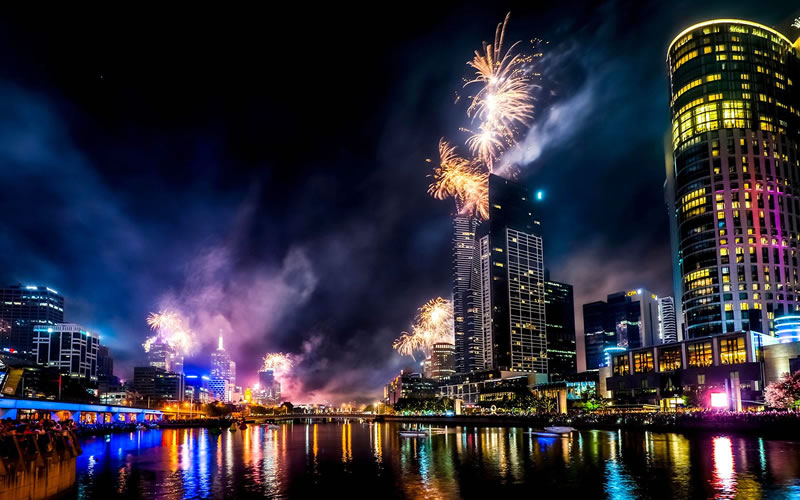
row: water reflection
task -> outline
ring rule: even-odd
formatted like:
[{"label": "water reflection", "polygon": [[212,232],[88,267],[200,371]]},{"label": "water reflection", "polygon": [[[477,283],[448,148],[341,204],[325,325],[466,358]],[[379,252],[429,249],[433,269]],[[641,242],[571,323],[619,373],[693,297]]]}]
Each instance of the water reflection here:
[{"label": "water reflection", "polygon": [[304,497],[346,491],[355,497],[458,498],[502,495],[506,497],[530,496],[534,484],[537,495],[592,498],[602,495],[609,498],[668,497],[676,498],[791,497],[800,494],[800,443],[727,436],[684,436],[675,434],[593,431],[574,433],[570,438],[542,437],[523,429],[450,427],[443,433],[419,438],[401,438],[398,425],[385,423],[296,421],[275,429],[253,426],[245,430],[212,435],[205,429],[149,431],[87,439],[78,464],[78,483],[74,495],[81,498],[106,498],[110,491],[123,498],[215,498]]}]

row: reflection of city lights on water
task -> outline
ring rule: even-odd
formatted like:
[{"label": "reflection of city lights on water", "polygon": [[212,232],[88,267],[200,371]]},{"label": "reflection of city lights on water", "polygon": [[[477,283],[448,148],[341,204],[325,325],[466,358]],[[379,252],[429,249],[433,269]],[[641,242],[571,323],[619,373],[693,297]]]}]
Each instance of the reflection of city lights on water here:
[{"label": "reflection of city lights on water", "polygon": [[713,438],[713,462],[714,466],[712,484],[718,492],[715,498],[734,498],[736,493],[736,487],[735,466],[732,443],[730,438],[721,436]]}]

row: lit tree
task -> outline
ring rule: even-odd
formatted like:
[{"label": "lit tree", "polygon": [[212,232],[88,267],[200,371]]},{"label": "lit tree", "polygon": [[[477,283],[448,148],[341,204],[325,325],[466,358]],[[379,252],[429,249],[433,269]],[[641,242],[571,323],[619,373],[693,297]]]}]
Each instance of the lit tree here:
[{"label": "lit tree", "polygon": [[791,375],[787,373],[780,380],[770,383],[765,390],[765,399],[768,405],[774,408],[787,409],[796,408],[800,407],[800,370]]}]

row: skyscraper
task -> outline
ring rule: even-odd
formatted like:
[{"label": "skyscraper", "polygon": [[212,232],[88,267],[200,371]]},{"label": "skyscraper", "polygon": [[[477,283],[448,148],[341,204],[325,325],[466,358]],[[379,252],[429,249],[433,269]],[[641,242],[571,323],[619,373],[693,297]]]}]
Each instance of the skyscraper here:
[{"label": "skyscraper", "polygon": [[231,361],[223,346],[223,341],[222,332],[220,333],[217,350],[211,354],[211,365],[209,387],[215,391],[215,396],[219,399],[230,402],[235,384],[235,363]]},{"label": "skyscraper", "polygon": [[550,381],[561,380],[565,375],[576,373],[577,369],[574,304],[573,299],[573,287],[568,284],[545,280],[545,309],[547,344],[548,369]]},{"label": "skyscraper", "polygon": [[455,348],[455,369],[460,373],[483,369],[483,340],[481,332],[479,304],[475,303],[476,297],[475,288],[478,271],[475,233],[479,223],[478,219],[470,215],[458,215],[453,218],[453,297]]},{"label": "skyscraper", "polygon": [[666,343],[677,342],[679,338],[677,327],[676,309],[673,297],[668,296],[666,297],[659,297],[658,302],[659,338],[661,343]]},{"label": "skyscraper", "polygon": [[606,302],[599,301],[583,305],[584,321],[584,337],[587,369],[591,370],[605,365],[608,350],[632,349],[659,344],[658,300],[655,295],[644,289],[638,289],[609,294]]},{"label": "skyscraper", "polygon": [[430,368],[428,377],[438,381],[446,381],[455,373],[454,366],[454,345],[449,343],[434,343],[430,359]]},{"label": "skyscraper", "polygon": [[54,325],[38,325],[34,327],[33,351],[38,364],[58,368],[61,373],[73,377],[83,378],[92,382],[97,382],[97,355],[99,344],[99,336],[95,333],[91,332],[79,325],[70,323],[61,323]]},{"label": "skyscraper", "polygon": [[47,325],[51,326],[64,321],[64,299],[56,291],[44,286],[32,286],[14,285],[0,289],[0,349],[7,349],[27,355],[32,355],[33,350],[34,326]]},{"label": "skyscraper", "polygon": [[798,57],[800,45],[772,28],[749,21],[715,20],[694,25],[681,32],[670,44],[667,52],[671,94],[673,164],[667,180],[674,185],[674,207],[677,220],[678,263],[682,280],[682,305],[688,338],[752,329],[764,333],[773,333],[772,318],[798,310],[799,293],[797,252],[800,233],[800,159],[798,155],[800,111]]},{"label": "skyscraper", "polygon": [[184,357],[174,347],[161,339],[157,339],[151,346],[147,354],[149,366],[156,367],[171,373],[183,374],[183,365]]},{"label": "skyscraper", "polygon": [[481,280],[481,312],[483,327],[485,368],[541,374],[546,380],[547,368],[547,342],[545,324],[544,272],[540,222],[535,218],[532,196],[524,186],[495,175],[489,175],[489,220],[481,225],[479,241]]}]

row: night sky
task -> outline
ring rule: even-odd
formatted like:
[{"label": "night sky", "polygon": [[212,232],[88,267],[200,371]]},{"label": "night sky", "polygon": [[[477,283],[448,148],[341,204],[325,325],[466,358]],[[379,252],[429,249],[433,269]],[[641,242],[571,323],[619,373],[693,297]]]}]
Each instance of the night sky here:
[{"label": "night sky", "polygon": [[674,35],[696,21],[734,16],[773,25],[787,19],[797,9],[795,1],[539,2],[465,4],[386,4],[367,10],[297,5],[295,10],[205,12],[49,12],[0,20],[0,284],[42,284],[65,296],[65,319],[97,330],[114,352],[116,374],[126,379],[144,358],[147,313],[168,306],[187,313],[203,344],[186,371],[204,372],[219,329],[223,329],[242,384],[254,383],[263,352],[282,351],[297,355],[296,383],[287,389],[296,401],[374,400],[390,377],[412,362],[393,353],[390,342],[409,326],[416,308],[430,297],[450,295],[450,201],[433,200],[425,192],[438,138],[463,139],[457,128],[469,125],[464,105],[454,103],[473,50],[493,37],[495,25],[511,10],[508,40],[545,39],[536,116],[519,180],[546,193],[542,206],[546,264],[552,279],[574,284],[578,330],[582,328],[581,305],[622,289],[645,287],[660,295],[671,294],[668,228],[663,200],[664,136],[670,127],[665,52]]}]

